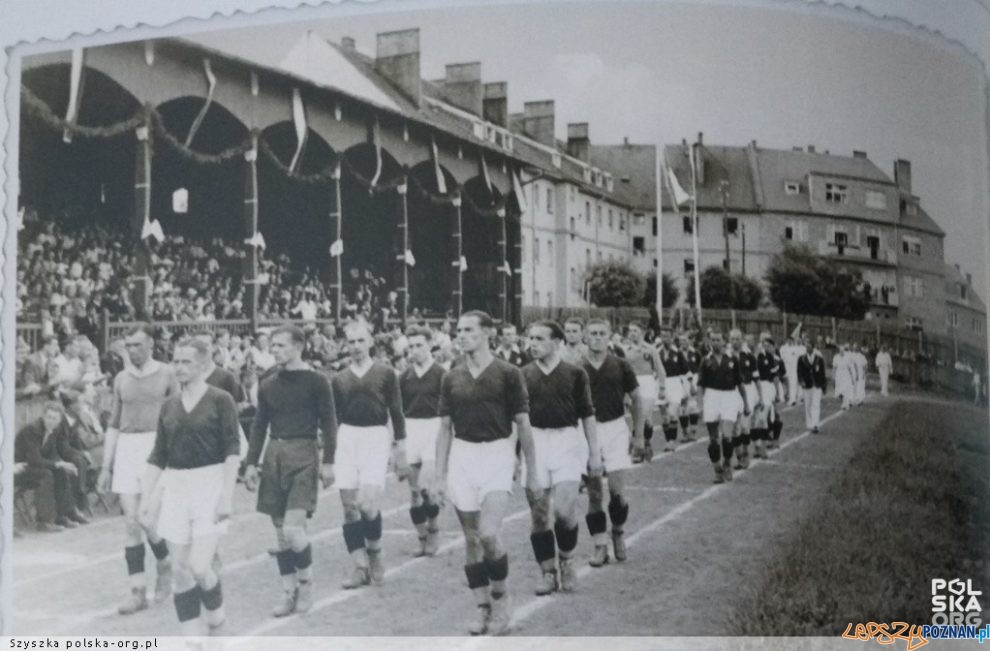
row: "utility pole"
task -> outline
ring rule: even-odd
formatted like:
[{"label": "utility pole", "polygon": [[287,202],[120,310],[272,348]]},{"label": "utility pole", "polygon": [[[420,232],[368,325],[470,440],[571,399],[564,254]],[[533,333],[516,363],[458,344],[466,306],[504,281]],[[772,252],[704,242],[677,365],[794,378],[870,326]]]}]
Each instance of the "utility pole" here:
[{"label": "utility pole", "polygon": [[741,272],[744,277],[746,274],[746,234],[745,223],[740,223],[741,235],[741,243],[742,247],[741,251],[742,255],[741,260]]},{"label": "utility pole", "polygon": [[723,217],[722,221],[725,252],[725,270],[731,274],[731,266],[730,249],[728,227],[728,221],[727,198],[729,182],[725,180],[720,181],[721,202]]}]

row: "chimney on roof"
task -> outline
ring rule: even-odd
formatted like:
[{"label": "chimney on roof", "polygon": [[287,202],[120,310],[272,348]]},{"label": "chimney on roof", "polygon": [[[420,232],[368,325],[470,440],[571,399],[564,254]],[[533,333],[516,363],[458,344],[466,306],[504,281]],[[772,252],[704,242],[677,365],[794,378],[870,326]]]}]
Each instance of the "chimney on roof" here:
[{"label": "chimney on roof", "polygon": [[853,157],[856,158],[863,159],[867,159],[867,153],[866,151],[858,150],[853,150]]},{"label": "chimney on roof", "polygon": [[628,136],[624,136],[623,141],[623,145],[626,147],[630,146],[629,145],[629,140]]},{"label": "chimney on roof", "polygon": [[687,142],[686,138],[682,138],[682,147],[686,147],[687,146]]},{"label": "chimney on roof", "polygon": [[377,34],[375,69],[395,86],[418,107],[420,105],[421,87],[419,28]]},{"label": "chimney on roof", "polygon": [[894,165],[894,178],[896,186],[907,194],[911,194],[912,183],[911,172],[911,165],[910,161],[903,159],[896,159]]},{"label": "chimney on roof", "polygon": [[569,123],[567,126],[567,153],[572,156],[581,160],[586,163],[590,163],[590,143],[588,123]]},{"label": "chimney on roof", "polygon": [[703,145],[703,132],[698,132],[697,144],[699,145]]},{"label": "chimney on roof", "polygon": [[755,139],[753,139],[750,144],[750,148],[753,150],[756,150],[757,148],[757,140]]},{"label": "chimney on roof", "polygon": [[484,119],[494,124],[508,128],[509,126],[508,115],[507,92],[507,82],[492,82],[483,84],[483,94],[482,107]]},{"label": "chimney on roof", "polygon": [[341,40],[341,45],[344,49],[351,50],[356,50],[356,43],[354,38],[349,36],[344,36]]},{"label": "chimney on roof", "polygon": [[553,100],[524,102],[523,129],[528,135],[540,143],[550,147],[556,147],[555,134],[555,112]]},{"label": "chimney on roof", "polygon": [[810,153],[815,153],[816,150],[814,145],[809,144],[808,146],[807,144],[807,152]]},{"label": "chimney on roof", "polygon": [[483,99],[481,79],[481,62],[476,62],[450,64],[446,65],[446,74],[443,86],[443,92],[446,99],[453,105],[470,112],[480,117],[483,109]]}]

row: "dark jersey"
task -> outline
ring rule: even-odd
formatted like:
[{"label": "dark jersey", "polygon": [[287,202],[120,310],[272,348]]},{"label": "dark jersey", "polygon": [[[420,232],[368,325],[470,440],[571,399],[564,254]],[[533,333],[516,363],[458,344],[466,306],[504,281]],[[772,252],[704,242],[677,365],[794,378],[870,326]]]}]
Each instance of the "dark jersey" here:
[{"label": "dark jersey", "polygon": [[236,404],[245,402],[245,395],[242,386],[233,373],[217,366],[206,379],[207,384],[222,390],[230,394]]},{"label": "dark jersey", "polygon": [[529,356],[526,352],[514,347],[508,350],[500,347],[495,350],[495,355],[504,361],[518,367],[522,367],[529,363],[531,360]]},{"label": "dark jersey", "polygon": [[589,378],[593,405],[597,422],[608,422],[623,417],[625,412],[624,402],[626,394],[634,392],[638,389],[638,380],[630,365],[624,360],[609,354],[603,362],[601,367],[597,369],[587,360],[583,362],[583,367]]},{"label": "dark jersey", "polygon": [[787,374],[786,371],[786,367],[781,356],[777,353],[773,353],[774,361],[774,376],[782,380],[786,378]]},{"label": "dark jersey", "polygon": [[757,356],[757,368],[760,381],[772,382],[775,376],[776,371],[777,361],[773,355],[768,352],[760,352]]},{"label": "dark jersey", "polygon": [[660,351],[660,355],[667,377],[679,377],[687,374],[688,370],[688,363],[686,357],[682,351],[676,348],[672,348],[663,347]]},{"label": "dark jersey", "polygon": [[323,439],[323,463],[332,463],[335,450],[337,425],[333,393],[325,376],[312,369],[280,369],[265,378],[259,385],[257,409],[251,431],[251,437],[246,464],[257,465],[270,424],[272,439],[316,439],[319,432]]},{"label": "dark jersey", "polygon": [[759,378],[759,373],[757,367],[757,362],[756,358],[751,352],[745,351],[738,351],[737,356],[743,383],[748,384]]},{"label": "dark jersey", "polygon": [[358,427],[386,426],[391,415],[395,441],[405,439],[404,417],[398,379],[391,367],[375,362],[361,378],[349,368],[334,375],[331,383],[333,391],[338,423]]},{"label": "dark jersey", "polygon": [[422,419],[439,417],[439,403],[442,380],[445,370],[434,362],[421,377],[416,372],[414,366],[410,366],[400,377],[399,381],[403,407],[405,417]]},{"label": "dark jersey", "polygon": [[471,375],[466,362],[453,367],[443,377],[439,410],[442,417],[451,417],[455,438],[470,442],[488,442],[509,437],[512,432],[512,422],[517,414],[529,412],[529,398],[521,371],[507,362],[495,358],[476,379]]},{"label": "dark jersey", "polygon": [[522,368],[530,403],[530,422],[533,427],[545,429],[553,429],[576,426],[579,420],[593,416],[594,410],[588,376],[582,368],[560,360],[557,365],[549,374],[545,373],[535,361]]},{"label": "dark jersey", "polygon": [[689,372],[695,374],[699,372],[700,367],[703,356],[700,352],[694,349],[687,349],[684,353]]},{"label": "dark jersey", "polygon": [[187,411],[179,395],[171,397],[164,403],[160,412],[154,447],[147,461],[158,468],[189,469],[224,463],[227,457],[240,455],[239,428],[236,407],[230,394],[216,387],[208,386],[205,393],[191,410]]},{"label": "dark jersey", "polygon": [[724,353],[719,360],[714,354],[710,354],[702,361],[699,372],[699,386],[703,388],[725,391],[736,390],[743,381],[741,370],[738,360]]}]

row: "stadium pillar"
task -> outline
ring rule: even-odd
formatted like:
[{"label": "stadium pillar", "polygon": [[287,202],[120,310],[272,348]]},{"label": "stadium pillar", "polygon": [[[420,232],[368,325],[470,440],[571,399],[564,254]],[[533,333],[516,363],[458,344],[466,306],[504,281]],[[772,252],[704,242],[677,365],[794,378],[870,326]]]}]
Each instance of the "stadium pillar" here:
[{"label": "stadium pillar", "polygon": [[509,263],[507,245],[507,233],[506,212],[504,206],[497,211],[500,227],[497,244],[497,253],[500,261],[499,282],[499,317],[502,322],[509,322],[508,304],[509,274],[511,267]]},{"label": "stadium pillar", "polygon": [[453,277],[452,290],[452,308],[455,313],[455,317],[459,318],[463,308],[463,269],[462,260],[463,256],[462,239],[462,200],[460,194],[455,194],[452,199],[453,208],[451,230],[453,241],[452,251],[454,256],[451,265]]},{"label": "stadium pillar", "polygon": [[[332,173],[334,192],[334,209],[330,214],[330,228],[333,238],[333,242],[339,241],[342,233],[341,169],[339,159]],[[330,285],[333,296],[333,306],[335,323],[339,325],[341,317],[342,301],[342,287],[341,280],[342,268],[341,255],[333,255],[333,263],[330,267]]]},{"label": "stadium pillar", "polygon": [[397,225],[398,230],[397,235],[399,250],[397,257],[401,264],[401,270],[400,285],[398,289],[398,306],[400,318],[403,328],[406,324],[409,300],[409,265],[406,257],[410,249],[408,222],[408,203],[407,199],[408,177],[396,188],[400,198],[401,215]]},{"label": "stadium pillar", "polygon": [[[256,131],[252,136],[252,148],[245,153],[244,229],[245,240],[252,240],[258,228],[258,182],[257,167],[258,137]],[[245,258],[243,272],[245,291],[245,310],[250,323],[251,332],[256,334],[258,327],[258,250],[255,245],[245,242]]]},{"label": "stadium pillar", "polygon": [[521,234],[522,224],[518,215],[512,222],[509,234],[512,240],[512,253],[510,261],[512,272],[512,287],[513,297],[511,309],[511,320],[518,328],[522,328],[522,306],[523,296],[522,273],[522,249]]},{"label": "stadium pillar", "polygon": [[150,251],[146,238],[142,237],[144,225],[150,222],[152,179],[151,170],[152,160],[150,116],[147,112],[145,122],[136,129],[137,142],[135,172],[135,212],[131,227],[137,235],[140,243],[136,250],[135,271],[131,300],[137,319],[144,320],[148,318],[147,307],[151,281],[150,275],[151,261]]}]

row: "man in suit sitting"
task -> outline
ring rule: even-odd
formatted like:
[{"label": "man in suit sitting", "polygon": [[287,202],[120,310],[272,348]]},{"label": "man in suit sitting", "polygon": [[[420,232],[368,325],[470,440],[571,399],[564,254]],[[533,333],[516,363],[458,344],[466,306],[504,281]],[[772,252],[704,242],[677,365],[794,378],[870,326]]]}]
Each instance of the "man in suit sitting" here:
[{"label": "man in suit sitting", "polygon": [[35,506],[39,531],[51,532],[89,522],[76,508],[76,496],[79,478],[76,466],[70,461],[71,453],[62,405],[56,401],[46,403],[43,415],[22,428],[15,439],[15,463],[26,463],[25,469],[16,478],[18,487],[35,490]]}]

